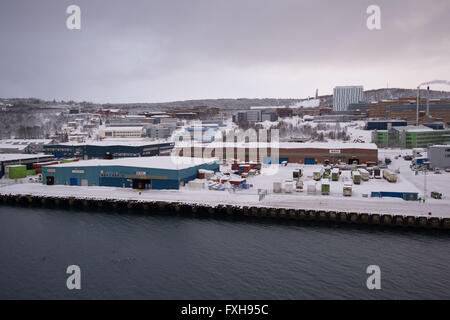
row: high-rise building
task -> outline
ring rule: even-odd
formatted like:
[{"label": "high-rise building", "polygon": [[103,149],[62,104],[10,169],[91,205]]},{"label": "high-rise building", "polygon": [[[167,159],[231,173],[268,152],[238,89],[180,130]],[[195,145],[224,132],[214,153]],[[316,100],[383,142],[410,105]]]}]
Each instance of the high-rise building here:
[{"label": "high-rise building", "polygon": [[356,103],[363,101],[363,86],[338,86],[334,88],[333,95],[333,111],[347,111],[349,104]]}]

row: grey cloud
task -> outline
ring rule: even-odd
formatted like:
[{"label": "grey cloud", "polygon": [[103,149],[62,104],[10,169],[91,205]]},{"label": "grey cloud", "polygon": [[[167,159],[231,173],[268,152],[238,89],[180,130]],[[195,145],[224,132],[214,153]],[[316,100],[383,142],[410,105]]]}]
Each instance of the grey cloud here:
[{"label": "grey cloud", "polygon": [[[355,0],[329,1],[269,0],[183,0],[133,1],[79,0],[75,2],[82,8],[82,31],[70,31],[65,28],[65,8],[74,1],[43,1],[3,0],[0,5],[0,40],[2,44],[0,64],[0,97],[27,96],[115,102],[136,101],[163,101],[206,97],[210,98],[273,95],[297,97],[312,94],[312,87],[319,87],[321,92],[330,91],[333,86],[350,81],[355,81],[369,87],[384,85],[387,80],[406,87],[433,78],[443,78],[450,69],[448,58],[450,54],[450,3],[445,0],[424,1],[418,0],[377,1]],[[382,31],[369,31],[366,27],[366,7],[371,4],[378,4],[382,11]],[[412,69],[416,78],[411,80]]]}]

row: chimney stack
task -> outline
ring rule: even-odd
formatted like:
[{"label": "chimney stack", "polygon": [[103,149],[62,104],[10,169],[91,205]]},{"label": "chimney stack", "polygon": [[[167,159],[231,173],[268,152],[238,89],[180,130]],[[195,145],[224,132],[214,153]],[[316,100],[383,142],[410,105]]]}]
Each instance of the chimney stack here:
[{"label": "chimney stack", "polygon": [[428,85],[427,89],[427,93],[426,108],[426,115],[428,118],[429,114],[429,108],[430,92],[430,88]]}]

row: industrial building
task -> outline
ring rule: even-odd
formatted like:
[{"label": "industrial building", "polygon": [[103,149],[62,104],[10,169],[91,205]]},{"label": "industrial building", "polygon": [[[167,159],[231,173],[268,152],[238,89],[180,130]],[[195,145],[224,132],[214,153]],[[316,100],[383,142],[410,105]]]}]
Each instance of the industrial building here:
[{"label": "industrial building", "polygon": [[32,165],[36,163],[50,161],[54,159],[54,157],[50,155],[42,155],[20,154],[0,154],[0,179],[7,173],[7,169],[9,166],[22,165],[26,165],[27,169],[32,170]]},{"label": "industrial building", "polygon": [[104,129],[100,130],[98,134],[101,139],[106,138],[138,138],[145,137],[146,133],[146,129],[142,126],[136,127],[138,126],[133,126],[125,127],[120,126],[116,127],[108,127]]},{"label": "industrial building", "polygon": [[5,139],[0,141],[0,153],[24,153],[28,154],[35,153],[42,153],[44,150],[44,146],[56,142],[51,139]]},{"label": "industrial building", "polygon": [[419,98],[419,110],[417,110],[417,97],[410,97],[408,98],[401,98],[393,100],[382,100],[368,104],[369,111],[368,112],[368,116],[372,118],[393,119],[402,119],[412,123],[417,123],[422,124],[427,122],[439,120],[439,121],[450,122],[450,100],[446,99],[433,99]]},{"label": "industrial building", "polygon": [[140,189],[177,189],[188,182],[197,178],[199,169],[203,169],[210,170],[215,172],[219,171],[220,166],[215,159],[204,159],[180,157],[172,157],[166,156],[162,157],[126,158],[111,160],[89,160],[48,166],[43,168],[43,184],[50,185],[87,186],[101,186],[118,187]]},{"label": "industrial building", "polygon": [[428,157],[431,169],[432,168],[446,169],[450,168],[450,145],[433,145],[435,146],[430,146],[428,149]]},{"label": "industrial building", "polygon": [[333,111],[347,111],[350,104],[354,103],[358,103],[362,101],[364,96],[363,91],[363,86],[336,86],[333,91]]},{"label": "industrial building", "polygon": [[244,161],[256,161],[263,162],[267,164],[274,163],[279,163],[286,161],[290,163],[311,164],[324,163],[327,159],[331,163],[335,163],[344,162],[350,164],[354,162],[361,163],[378,163],[378,149],[376,145],[372,143],[335,143],[309,142],[304,143],[282,142],[277,144],[261,143],[222,143],[221,142],[206,144],[196,144],[184,145],[181,143],[175,146],[180,155],[198,157],[213,157],[221,159]]},{"label": "industrial building", "polygon": [[65,143],[49,145],[44,146],[44,152],[53,155],[57,158],[78,158],[86,160],[89,159],[102,159],[106,156],[112,156],[113,158],[136,157],[145,157],[170,155],[175,143],[171,142],[157,142],[147,141],[144,139],[122,140],[111,139],[102,141],[85,143]]},{"label": "industrial building", "polygon": [[366,122],[365,130],[387,130],[393,127],[406,126],[407,126],[407,121],[403,120],[370,120]]},{"label": "industrial building", "polygon": [[389,130],[374,130],[372,133],[372,142],[376,143],[380,147],[409,148],[422,148],[437,144],[444,144],[450,141],[450,130],[434,130],[426,126],[402,126],[398,127],[394,127]]}]

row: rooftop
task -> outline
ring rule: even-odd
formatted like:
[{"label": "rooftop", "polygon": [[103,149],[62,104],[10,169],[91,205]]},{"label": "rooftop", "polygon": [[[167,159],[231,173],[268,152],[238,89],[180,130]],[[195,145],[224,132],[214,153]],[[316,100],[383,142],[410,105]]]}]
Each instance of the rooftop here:
[{"label": "rooftop", "polygon": [[131,127],[107,127],[103,130],[106,131],[140,131],[144,130],[144,128],[143,126],[137,127],[133,127],[129,126]]},{"label": "rooftop", "polygon": [[49,166],[50,167],[74,167],[78,168],[87,167],[114,166],[135,167],[139,168],[158,169],[174,170],[191,168],[203,164],[210,164],[218,160],[214,158],[200,158],[182,157],[160,156],[155,157],[124,158],[109,160],[97,159],[74,162]]},{"label": "rooftop", "polygon": [[35,159],[44,158],[53,157],[52,155],[48,155],[40,154],[41,155],[33,154],[0,154],[0,161],[5,161],[24,160]]},{"label": "rooftop", "polygon": [[334,142],[306,142],[302,143],[292,142],[281,142],[277,143],[259,142],[249,142],[251,143],[239,142],[234,143],[232,142],[214,142],[205,144],[197,143],[186,143],[180,142],[175,144],[177,148],[192,146],[200,147],[202,146],[208,148],[232,147],[245,148],[272,148],[295,149],[304,149],[308,148],[315,149],[364,149],[375,150],[379,148],[373,143],[356,143]]}]

